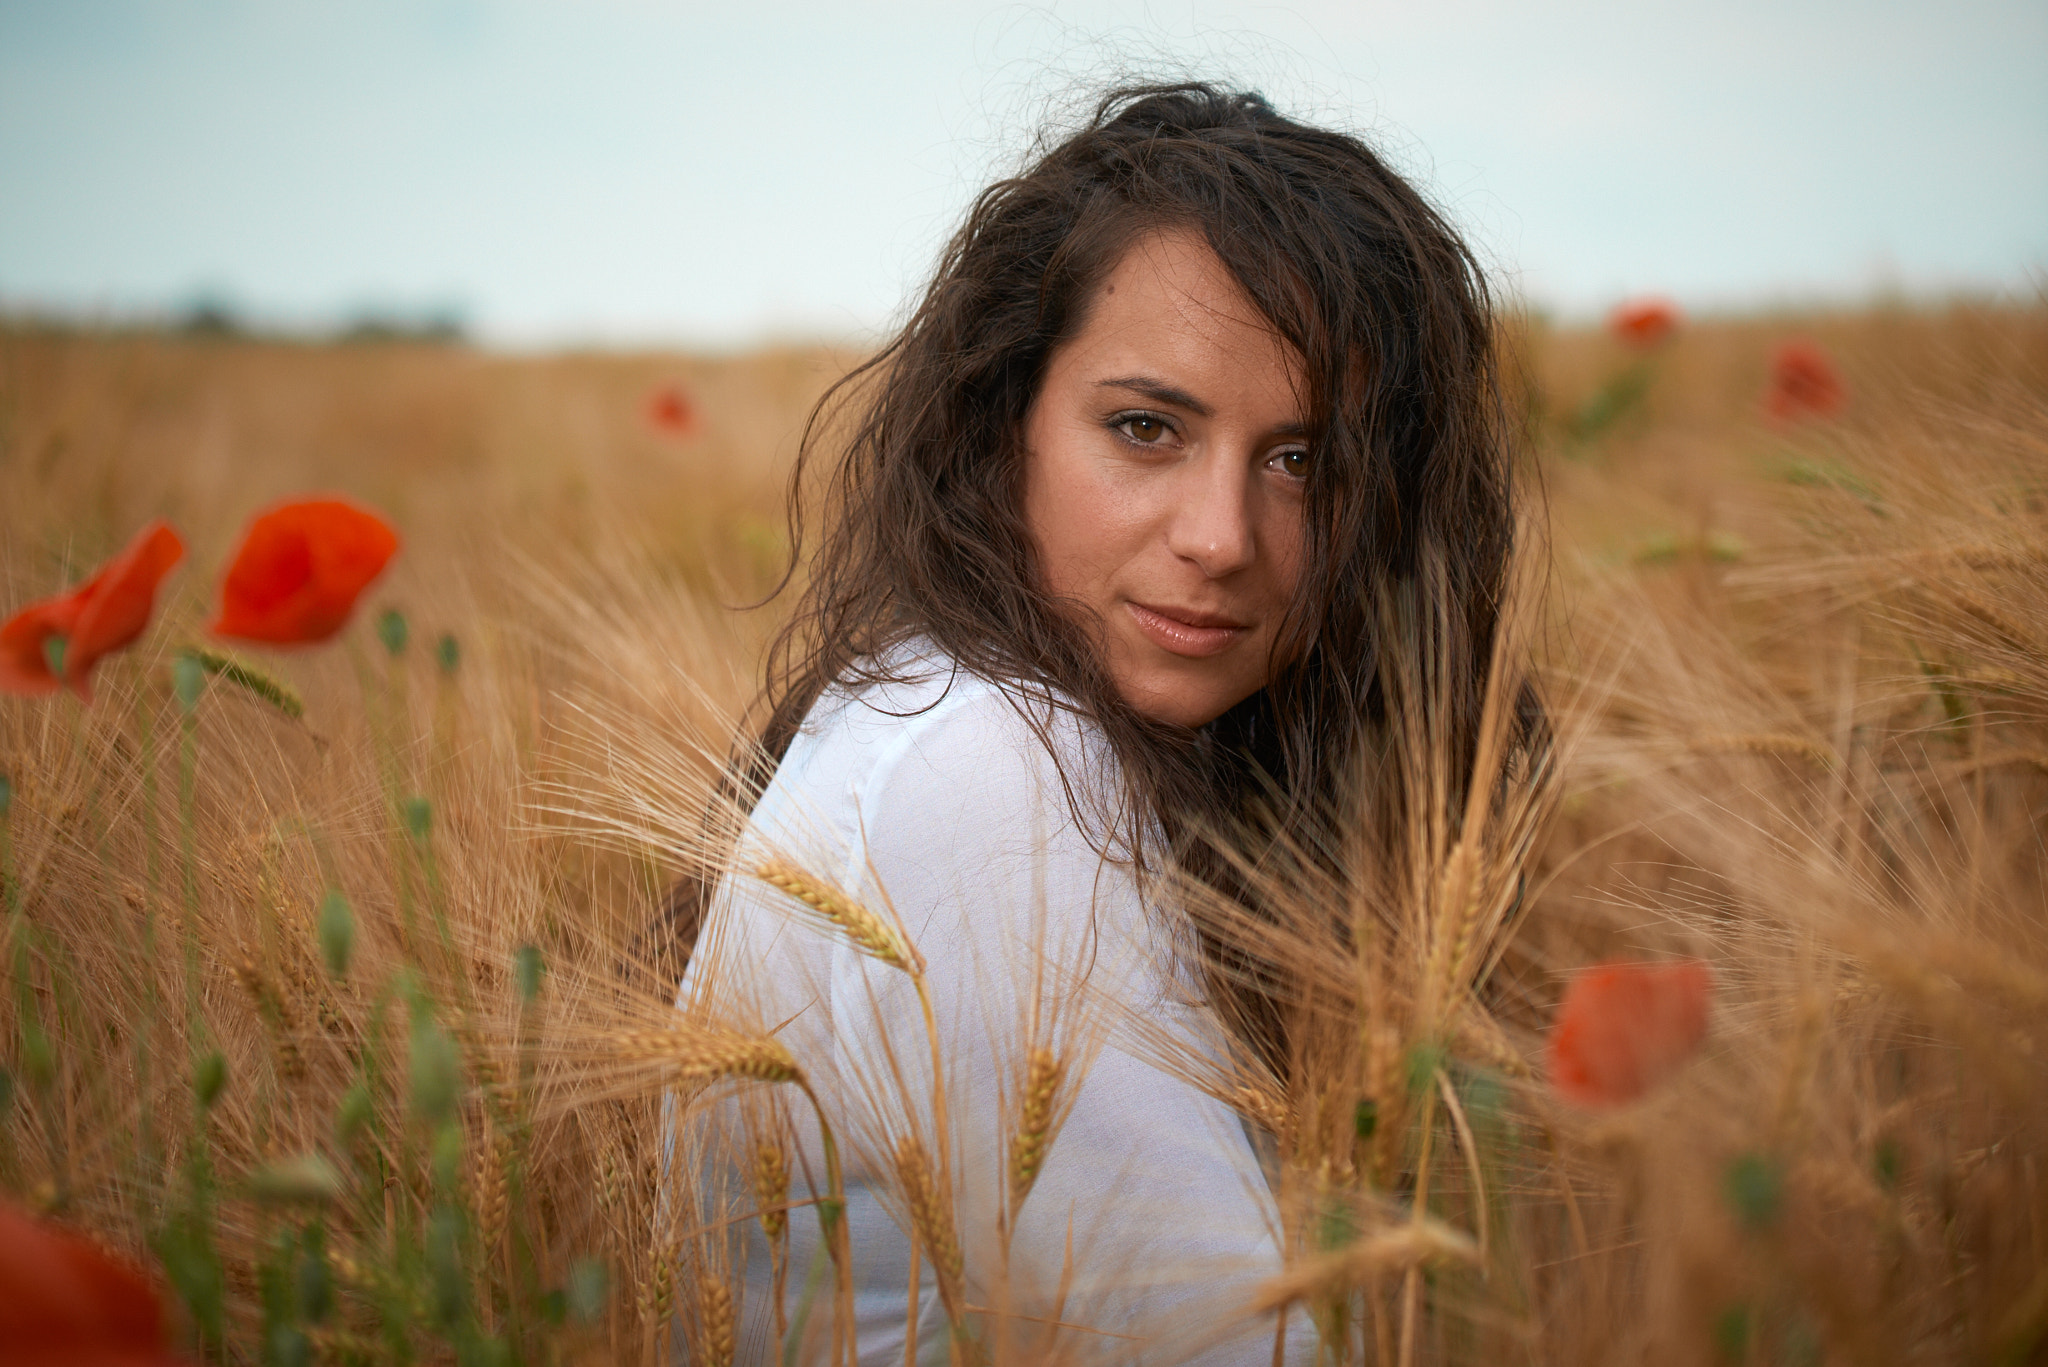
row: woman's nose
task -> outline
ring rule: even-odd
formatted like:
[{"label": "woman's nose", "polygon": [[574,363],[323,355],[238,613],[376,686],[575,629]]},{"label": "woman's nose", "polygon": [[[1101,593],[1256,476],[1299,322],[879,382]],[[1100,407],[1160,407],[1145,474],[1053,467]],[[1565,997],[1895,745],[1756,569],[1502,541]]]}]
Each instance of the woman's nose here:
[{"label": "woman's nose", "polygon": [[1174,554],[1197,565],[1208,578],[1221,578],[1250,566],[1257,553],[1251,522],[1248,483],[1242,463],[1213,452],[1183,466],[1185,477],[1174,492],[1175,506],[1169,513],[1168,544]]}]

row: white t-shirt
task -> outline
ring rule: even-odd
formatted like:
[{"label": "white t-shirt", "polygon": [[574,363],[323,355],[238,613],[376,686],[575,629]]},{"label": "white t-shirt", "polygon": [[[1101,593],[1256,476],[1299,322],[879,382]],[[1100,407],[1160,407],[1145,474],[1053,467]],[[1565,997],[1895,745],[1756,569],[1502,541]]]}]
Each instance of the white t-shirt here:
[{"label": "white t-shirt", "polygon": [[[860,1362],[903,1363],[911,1247],[890,1157],[912,1122],[928,1153],[935,1151],[928,1034],[913,982],[744,870],[771,849],[895,915],[923,958],[941,1040],[955,1203],[969,1305],[1010,1307],[1018,1334],[1058,1321],[1061,1349],[1083,1360],[1270,1364],[1275,1321],[1240,1311],[1256,1283],[1279,1270],[1277,1208],[1237,1114],[1159,1063],[1164,1041],[1191,1059],[1216,1058],[1218,1025],[1193,990],[1170,918],[1145,906],[1130,866],[1098,853],[1103,839],[1078,827],[1060,772],[1076,786],[1087,821],[1115,771],[1098,730],[1064,713],[1048,720],[1059,764],[1004,690],[922,645],[913,682],[829,693],[812,709],[755,810],[736,875],[720,886],[682,990],[684,1004],[777,1033],[813,1080],[845,1157]],[[1072,1105],[1015,1224],[1006,1261],[998,1226],[1026,1051],[1033,1042],[1065,1052]],[[740,1362],[774,1360],[768,1253],[755,1223],[744,1220],[746,1269]],[[794,1318],[821,1243],[813,1211],[793,1210],[786,1310]],[[921,1351],[944,1358],[945,1320],[930,1266],[922,1266]],[[825,1170],[817,1133],[801,1105],[786,1111],[820,1193]],[[739,1111],[762,1104],[757,1087],[720,1111],[734,1152],[752,1148]],[[824,1272],[809,1315],[814,1333],[831,1322],[830,1271]],[[1312,1336],[1298,1319],[1288,1330],[1290,1359],[1306,1359]],[[752,1208],[744,1179],[731,1177],[731,1212]]]}]

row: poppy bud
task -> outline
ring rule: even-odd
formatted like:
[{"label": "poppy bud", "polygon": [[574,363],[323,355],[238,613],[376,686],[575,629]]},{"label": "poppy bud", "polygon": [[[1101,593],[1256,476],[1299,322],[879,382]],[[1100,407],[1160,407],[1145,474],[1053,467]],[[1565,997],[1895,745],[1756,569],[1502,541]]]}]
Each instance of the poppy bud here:
[{"label": "poppy bud", "polygon": [[20,1048],[22,1065],[31,1085],[39,1091],[47,1090],[56,1080],[56,1061],[54,1049],[46,1033],[35,1019],[22,1022]]},{"label": "poppy bud", "polygon": [[436,1131],[432,1142],[430,1166],[440,1190],[451,1193],[459,1188],[463,1163],[463,1133],[460,1124],[451,1120],[442,1124]]},{"label": "poppy bud", "polygon": [[374,1103],[367,1088],[360,1082],[351,1087],[343,1096],[336,1110],[335,1129],[338,1142],[344,1146],[350,1143],[356,1134],[373,1120]]},{"label": "poppy bud", "polygon": [[183,711],[189,714],[195,710],[203,691],[206,679],[204,668],[198,660],[187,654],[179,654],[172,663],[172,680],[174,693]]},{"label": "poppy bud", "polygon": [[1775,1222],[1781,1204],[1783,1176],[1779,1166],[1767,1155],[1751,1152],[1738,1156],[1728,1167],[1724,1181],[1724,1191],[1730,1205],[1743,1225],[1752,1230],[1763,1229]]},{"label": "poppy bud", "polygon": [[430,834],[432,821],[432,803],[427,797],[417,795],[410,798],[403,804],[402,817],[408,833],[415,842],[424,843]]},{"label": "poppy bud", "polygon": [[413,1110],[424,1120],[437,1123],[453,1112],[459,1087],[460,1062],[453,1041],[428,1018],[420,1017],[413,1027],[409,1062]]},{"label": "poppy bud", "polygon": [[316,930],[323,957],[331,975],[337,979],[345,976],[351,955],[354,930],[352,914],[345,897],[339,890],[330,889],[323,900],[318,916]]},{"label": "poppy bud", "polygon": [[275,1205],[304,1204],[324,1204],[338,1199],[343,1193],[342,1177],[332,1164],[321,1155],[308,1153],[294,1156],[266,1165],[252,1173],[248,1180],[251,1195],[260,1203]]},{"label": "poppy bud", "polygon": [[568,1307],[575,1318],[586,1323],[593,1322],[602,1316],[609,1296],[608,1276],[604,1264],[595,1258],[582,1257],[571,1266],[568,1288]]},{"label": "poppy bud", "polygon": [[543,973],[543,962],[541,953],[537,946],[527,944],[519,947],[514,956],[515,979],[522,1004],[530,1004],[537,998],[541,985]]},{"label": "poppy bud", "polygon": [[195,1098],[202,1109],[210,1109],[218,1099],[227,1081],[227,1062],[223,1054],[216,1050],[202,1057],[195,1065],[192,1084]]}]

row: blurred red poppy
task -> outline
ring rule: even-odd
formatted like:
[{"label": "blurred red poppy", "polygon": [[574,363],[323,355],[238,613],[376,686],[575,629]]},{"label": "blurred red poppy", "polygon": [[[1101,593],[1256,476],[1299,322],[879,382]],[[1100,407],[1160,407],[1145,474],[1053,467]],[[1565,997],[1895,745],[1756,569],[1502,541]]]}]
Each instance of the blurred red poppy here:
[{"label": "blurred red poppy", "polygon": [[141,1271],[114,1257],[90,1241],[0,1204],[0,1358],[13,1367],[169,1367],[181,1361],[165,1349],[162,1311],[156,1293]]},{"label": "blurred red poppy", "polygon": [[1791,339],[1780,344],[1773,353],[1764,405],[1769,416],[1781,421],[1833,416],[1846,405],[1847,389],[1832,356],[1817,343],[1807,339]]},{"label": "blurred red poppy", "polygon": [[1676,304],[1667,298],[1656,296],[1646,296],[1621,303],[1609,316],[1608,325],[1611,332],[1625,344],[1640,350],[1651,350],[1667,340],[1679,327],[1683,318]]},{"label": "blurred red poppy", "polygon": [[656,430],[676,436],[688,436],[694,433],[698,424],[698,414],[689,394],[680,384],[669,384],[655,391],[649,398],[647,409],[648,421]]},{"label": "blurred red poppy", "polygon": [[168,524],[158,519],[143,529],[131,542],[84,583],[63,594],[28,605],[0,627],[0,691],[34,695],[55,692],[60,684],[69,686],[83,699],[90,700],[90,673],[101,658],[134,642],[148,626],[160,580],[184,557],[184,542]]},{"label": "blurred red poppy", "polygon": [[381,517],[344,500],[330,498],[288,502],[260,514],[250,525],[222,583],[220,613],[209,629],[218,636],[277,645],[312,644],[330,639],[346,623],[360,594],[376,579],[399,547],[397,535]]},{"label": "blurred red poppy", "polygon": [[1635,1100],[1676,1072],[1699,1047],[1707,1031],[1712,983],[1710,968],[1698,960],[1667,963],[1613,963],[1596,966],[1577,975],[1567,988],[1548,1045],[1548,1076],[1553,1089],[1568,1101],[1592,1109],[1615,1108]]}]

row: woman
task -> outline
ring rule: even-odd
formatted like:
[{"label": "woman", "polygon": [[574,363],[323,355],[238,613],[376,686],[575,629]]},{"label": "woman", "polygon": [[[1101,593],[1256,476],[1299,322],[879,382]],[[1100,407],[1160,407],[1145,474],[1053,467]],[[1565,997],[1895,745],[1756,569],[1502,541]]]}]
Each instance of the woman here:
[{"label": "woman", "polygon": [[[798,921],[776,887],[742,876],[721,885],[683,989],[686,1003],[773,1028],[811,1075],[847,1158],[847,1219],[861,1361],[904,1362],[906,1333],[941,1344],[949,1318],[1012,1347],[1028,1329],[1067,1355],[1129,1361],[1271,1362],[1274,1325],[1245,1315],[1245,1298],[1279,1266],[1277,1218],[1244,1124],[1161,1056],[1206,1057],[1238,1045],[1284,1073],[1287,1048],[1278,991],[1193,929],[1159,887],[1168,872],[1247,898],[1211,837],[1268,829],[1312,848],[1379,702],[1371,624],[1389,589],[1431,574],[1454,628],[1451,736],[1469,742],[1514,533],[1510,467],[1486,288],[1469,252],[1439,214],[1357,139],[1287,120],[1255,95],[1184,85],[1115,92],[1085,127],[979,197],[904,330],[838,392],[858,400],[797,611],[771,652],[763,758],[742,866],[800,864],[892,914],[921,975]],[[766,1360],[818,1243],[814,1227],[797,1221],[780,1310],[766,1244],[750,1248],[741,1360]],[[822,1183],[821,1135],[793,1116],[797,1162]],[[735,1147],[757,1151],[759,1111]]]}]

